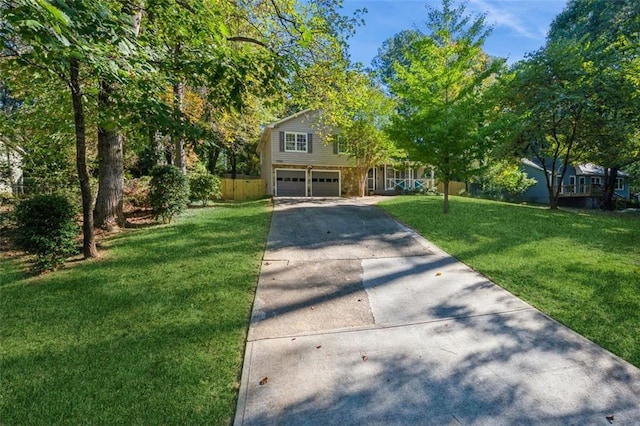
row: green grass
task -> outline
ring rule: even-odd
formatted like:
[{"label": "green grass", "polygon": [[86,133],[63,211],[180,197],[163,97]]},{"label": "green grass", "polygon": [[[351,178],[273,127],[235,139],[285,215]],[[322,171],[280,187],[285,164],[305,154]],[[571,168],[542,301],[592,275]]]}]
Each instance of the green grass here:
[{"label": "green grass", "polygon": [[594,212],[567,212],[474,199],[453,197],[449,216],[442,214],[442,197],[397,197],[380,205],[383,209],[415,229],[430,241],[503,287],[594,342],[640,367],[640,218]]},{"label": "green grass", "polygon": [[73,264],[57,272],[38,277],[28,277],[20,272],[22,266],[11,260],[1,259],[2,275],[0,283],[0,423],[40,425],[59,424],[229,424],[234,412],[245,339],[258,272],[270,221],[266,200],[212,208],[190,210],[171,225],[124,232],[106,242],[102,259]]}]

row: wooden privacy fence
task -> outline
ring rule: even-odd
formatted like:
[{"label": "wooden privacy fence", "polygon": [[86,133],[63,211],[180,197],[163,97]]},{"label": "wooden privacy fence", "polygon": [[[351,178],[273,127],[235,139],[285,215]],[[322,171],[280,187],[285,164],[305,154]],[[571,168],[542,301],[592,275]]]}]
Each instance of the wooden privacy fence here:
[{"label": "wooden privacy fence", "polygon": [[[450,183],[449,181],[449,194],[452,195],[458,195],[465,191],[466,187],[464,182],[451,181]],[[444,192],[444,185],[441,181],[437,185],[437,190],[440,194]]]},{"label": "wooden privacy fence", "polygon": [[238,179],[222,178],[222,198],[226,200],[242,200],[257,199],[265,195],[266,191],[266,183],[264,179]]}]

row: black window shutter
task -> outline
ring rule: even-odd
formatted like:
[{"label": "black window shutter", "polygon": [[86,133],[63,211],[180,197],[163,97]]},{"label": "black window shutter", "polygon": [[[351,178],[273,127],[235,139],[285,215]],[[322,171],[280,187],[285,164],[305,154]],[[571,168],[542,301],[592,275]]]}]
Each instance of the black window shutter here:
[{"label": "black window shutter", "polygon": [[282,130],[280,133],[279,131],[279,150],[280,152],[284,152],[285,150],[285,134]]},{"label": "black window shutter", "polygon": [[312,153],[313,151],[313,134],[309,133],[308,135],[307,133],[307,141],[308,149],[308,153]]}]

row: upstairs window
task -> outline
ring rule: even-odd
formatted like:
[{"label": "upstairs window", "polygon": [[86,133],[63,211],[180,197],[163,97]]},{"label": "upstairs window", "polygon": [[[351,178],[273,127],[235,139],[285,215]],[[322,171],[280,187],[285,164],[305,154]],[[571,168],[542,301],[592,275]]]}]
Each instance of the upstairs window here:
[{"label": "upstairs window", "polygon": [[621,178],[616,178],[615,189],[616,190],[624,190],[624,180]]},{"label": "upstairs window", "polygon": [[308,152],[308,145],[307,134],[303,133],[285,132],[285,152]]},{"label": "upstairs window", "polygon": [[334,137],[334,154],[346,154],[348,153],[347,148],[347,143],[344,137],[338,135]]}]

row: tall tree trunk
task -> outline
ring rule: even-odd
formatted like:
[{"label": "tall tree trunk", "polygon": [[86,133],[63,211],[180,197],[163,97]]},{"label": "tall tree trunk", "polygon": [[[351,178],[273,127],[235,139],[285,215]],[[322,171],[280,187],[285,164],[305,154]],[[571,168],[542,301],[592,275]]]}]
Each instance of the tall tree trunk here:
[{"label": "tall tree trunk", "polygon": [[207,166],[209,173],[214,174],[216,173],[216,167],[219,156],[221,152],[220,148],[216,146],[216,147],[209,148],[208,152],[207,165]]},{"label": "tall tree trunk", "polygon": [[232,148],[228,150],[230,158],[231,164],[231,174],[232,179],[236,179],[237,173],[237,156],[235,150]]},{"label": "tall tree trunk", "polygon": [[79,80],[79,64],[77,59],[73,58],[70,63],[70,85],[74,114],[74,118],[76,142],[76,163],[82,199],[83,227],[83,254],[85,258],[93,258],[98,256],[98,253],[95,241],[92,208],[92,197],[89,174],[86,162],[86,138],[82,96]]},{"label": "tall tree trunk", "polygon": [[360,168],[362,169],[358,170],[359,176],[359,189],[360,197],[364,197],[366,193],[366,188],[368,172],[368,168]]},{"label": "tall tree trunk", "polygon": [[447,177],[443,182],[444,201],[443,204],[443,212],[444,214],[448,214],[450,209],[449,206],[449,185],[450,181]]},{"label": "tall tree trunk", "polygon": [[614,200],[615,190],[615,186],[617,174],[619,169],[614,167],[605,169],[605,178],[603,191],[602,204],[602,209],[609,211],[613,211],[615,207]]},{"label": "tall tree trunk", "polygon": [[[98,150],[99,170],[98,191],[94,211],[94,226],[101,228],[109,229],[115,226],[124,226],[123,199],[124,175],[123,150],[122,137],[118,128],[113,126],[116,123],[109,123],[108,127],[103,124],[98,127]],[[112,105],[111,96],[114,90],[114,85],[101,78],[98,96],[98,107],[100,111],[108,113]]]}]

